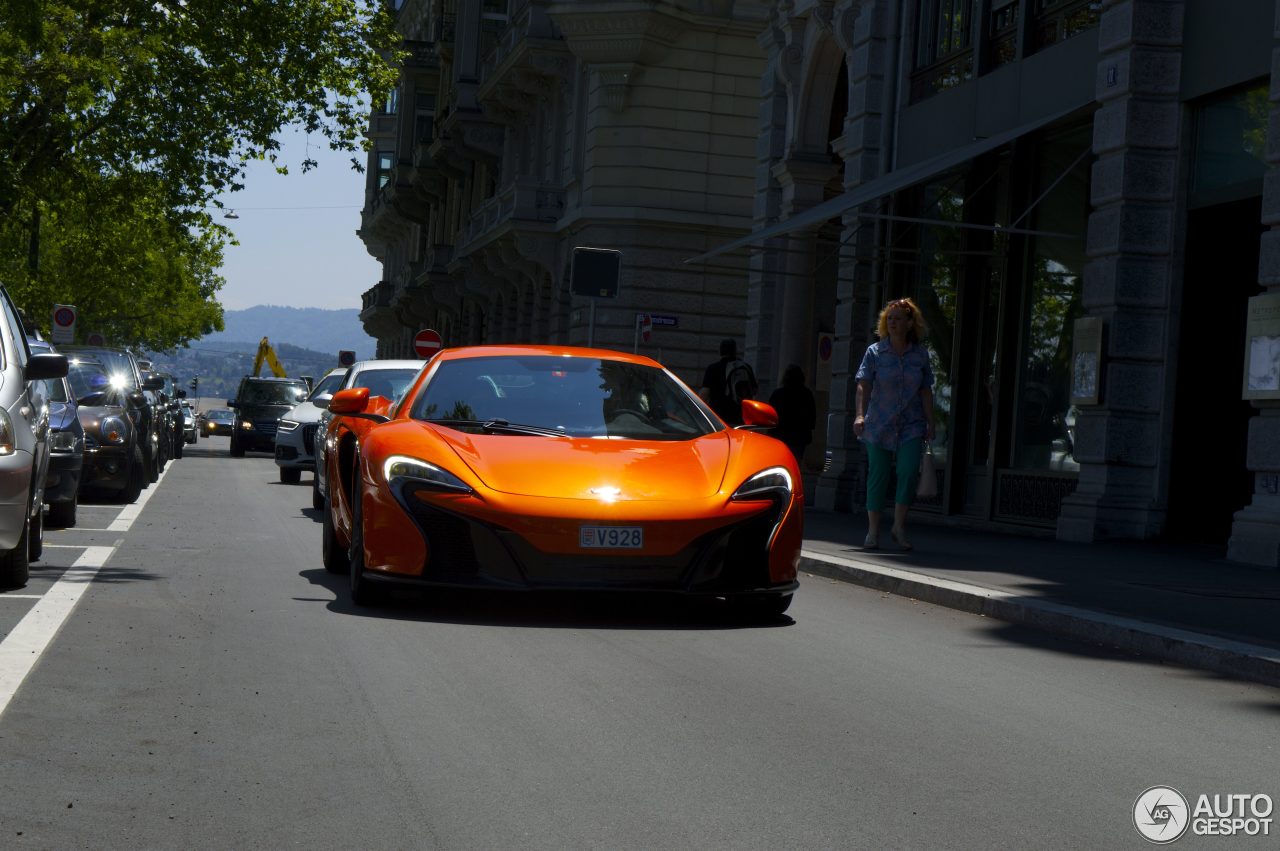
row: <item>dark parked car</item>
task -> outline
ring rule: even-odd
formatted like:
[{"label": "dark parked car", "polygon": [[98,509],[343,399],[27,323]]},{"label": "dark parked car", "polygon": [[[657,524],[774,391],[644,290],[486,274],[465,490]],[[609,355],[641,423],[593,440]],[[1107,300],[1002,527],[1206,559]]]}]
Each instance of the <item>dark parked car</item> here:
[{"label": "dark parked car", "polygon": [[48,442],[47,411],[40,382],[65,376],[67,368],[66,358],[58,354],[30,351],[19,312],[4,287],[0,285],[0,587],[20,587],[28,581],[30,562],[41,557],[43,546],[43,497],[50,456]]},{"label": "dark parked car", "polygon": [[235,399],[227,402],[235,412],[235,426],[231,435],[230,454],[235,457],[243,456],[247,450],[255,450],[273,452],[278,422],[283,415],[306,398],[309,392],[308,384],[300,379],[245,376],[240,383]]},{"label": "dark parked car", "polygon": [[68,380],[78,404],[77,414],[84,431],[85,444],[81,486],[85,491],[110,493],[125,502],[134,502],[147,483],[147,467],[140,442],[140,434],[130,413],[131,406],[125,396],[139,392],[124,390],[124,381],[111,374],[105,364],[81,354],[72,354],[69,359]]},{"label": "dark parked car", "polygon": [[[75,526],[84,454],[84,431],[78,416],[78,406],[71,386],[66,376],[42,381],[46,405],[48,406],[50,459],[43,500],[49,505],[48,520],[56,526],[69,527]],[[32,352],[58,353],[47,341],[28,340]]]},{"label": "dark parked car", "polygon": [[60,350],[69,356],[80,355],[97,361],[105,366],[114,386],[121,391],[127,414],[138,433],[138,444],[143,454],[148,481],[156,482],[168,453],[162,453],[161,442],[164,414],[157,391],[163,389],[163,379],[142,371],[134,355],[122,349],[82,346],[63,346]]}]

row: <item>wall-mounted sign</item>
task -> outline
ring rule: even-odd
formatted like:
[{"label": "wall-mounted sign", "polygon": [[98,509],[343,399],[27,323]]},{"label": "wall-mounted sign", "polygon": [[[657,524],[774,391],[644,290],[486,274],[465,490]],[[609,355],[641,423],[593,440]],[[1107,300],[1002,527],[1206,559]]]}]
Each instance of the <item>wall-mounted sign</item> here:
[{"label": "wall-mounted sign", "polygon": [[1071,380],[1071,404],[1076,405],[1099,405],[1101,394],[1101,367],[1103,347],[1103,322],[1101,317],[1091,316],[1076,319],[1073,326],[1073,346]]},{"label": "wall-mounted sign", "polygon": [[1280,399],[1280,293],[1265,293],[1249,299],[1246,329],[1244,374],[1242,399]]}]

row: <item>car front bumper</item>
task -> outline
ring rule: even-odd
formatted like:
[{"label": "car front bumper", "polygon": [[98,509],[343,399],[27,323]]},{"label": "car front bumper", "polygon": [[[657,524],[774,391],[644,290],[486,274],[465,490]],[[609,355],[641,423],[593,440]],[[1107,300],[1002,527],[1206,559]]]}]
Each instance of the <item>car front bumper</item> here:
[{"label": "car front bumper", "polygon": [[109,490],[122,490],[128,483],[132,449],[127,446],[100,446],[85,449],[81,477],[81,486]]},{"label": "car front bumper", "polygon": [[318,427],[317,423],[306,423],[290,431],[278,430],[275,437],[275,463],[281,467],[312,471],[316,470],[316,458],[313,451],[316,432]]},{"label": "car front bumper", "polygon": [[67,503],[75,500],[79,489],[83,467],[83,455],[71,453],[51,453],[44,494],[44,501],[50,504]]}]

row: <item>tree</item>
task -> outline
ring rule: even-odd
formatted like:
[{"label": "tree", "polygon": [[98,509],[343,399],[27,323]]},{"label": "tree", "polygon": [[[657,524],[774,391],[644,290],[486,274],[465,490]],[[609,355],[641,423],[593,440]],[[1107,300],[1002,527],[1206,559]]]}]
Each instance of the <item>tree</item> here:
[{"label": "tree", "polygon": [[[223,282],[217,271],[223,258],[220,236],[189,227],[167,207],[164,188],[154,175],[138,174],[109,177],[88,174],[75,187],[62,187],[58,205],[47,205],[42,214],[39,275],[21,266],[1,268],[37,326],[48,332],[52,304],[76,304],[81,329],[101,332],[114,344],[168,349],[222,328],[222,309],[215,297]],[[28,237],[27,228],[0,220],[0,256],[9,257],[15,253],[12,247]]]},{"label": "tree", "polygon": [[[114,195],[137,186],[132,179],[146,175],[147,219],[154,226],[161,207],[166,221],[196,230],[195,245],[171,238],[166,246],[196,253],[168,257],[168,264],[205,263],[208,249],[227,239],[205,208],[223,193],[241,188],[246,162],[258,158],[274,159],[279,132],[292,124],[324,136],[334,149],[356,151],[362,147],[367,97],[379,98],[395,83],[398,39],[390,6],[375,0],[0,0],[0,229],[6,233],[0,267],[10,271],[24,262],[34,272],[13,285],[25,294],[60,287],[74,301],[85,302],[76,279],[46,280],[54,271],[41,269],[51,238],[70,251],[70,224],[83,219],[70,209],[81,183],[103,181]],[[89,241],[103,223],[87,221]],[[55,236],[48,235],[51,216],[61,223]]]}]

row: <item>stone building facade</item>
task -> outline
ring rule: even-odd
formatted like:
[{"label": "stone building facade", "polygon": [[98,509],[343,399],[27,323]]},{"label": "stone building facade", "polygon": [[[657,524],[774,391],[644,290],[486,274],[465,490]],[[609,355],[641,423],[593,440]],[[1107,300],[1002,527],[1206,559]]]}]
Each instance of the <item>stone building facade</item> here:
[{"label": "stone building facade", "polygon": [[[397,13],[409,54],[395,98],[370,119],[370,167],[360,235],[384,269],[383,279],[364,294],[362,319],[383,357],[411,355],[413,334],[428,326],[441,332],[446,345],[511,342],[550,342],[640,351],[657,357],[694,385],[725,335],[741,337],[747,306],[744,266],[690,267],[683,260],[750,230],[759,82],[765,57],[757,42],[764,11],[713,0],[583,3],[528,0],[406,0]],[[595,299],[572,294],[569,284],[573,249],[586,246],[622,251],[622,272],[616,297]],[[646,343],[637,332],[637,314],[659,314],[661,323]]]},{"label": "stone building facade", "polygon": [[[574,245],[608,245],[633,258],[629,300],[596,308],[596,342],[630,349],[629,319],[637,307],[681,303],[679,328],[656,336],[663,358],[692,380],[720,337],[741,335],[767,390],[789,362],[804,366],[826,419],[809,456],[821,509],[862,510],[866,460],[851,431],[856,371],[881,306],[889,297],[912,296],[925,312],[937,376],[939,496],[920,508],[946,524],[1040,530],[1067,540],[1170,538],[1225,547],[1233,560],[1280,565],[1280,400],[1248,388],[1270,386],[1262,345],[1273,336],[1246,324],[1260,297],[1280,290],[1280,147],[1270,128],[1279,126],[1278,0],[780,0],[749,3],[600,2],[502,5],[511,15],[474,56],[474,84],[460,47],[444,44],[428,3],[405,36],[429,46],[422,63],[448,110],[436,123],[455,159],[438,158],[439,139],[412,155],[390,192],[371,183],[363,232],[387,277],[366,295],[365,323],[390,355],[403,353],[408,330],[428,320],[448,328],[455,342],[506,339],[586,340],[583,303],[564,289],[565,258]],[[401,215],[396,228],[420,228],[419,237],[374,240],[379,204],[394,203],[401,179],[422,202],[421,221]]]}]

